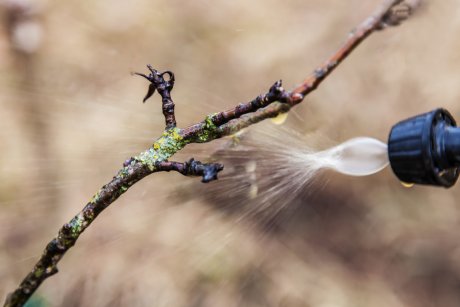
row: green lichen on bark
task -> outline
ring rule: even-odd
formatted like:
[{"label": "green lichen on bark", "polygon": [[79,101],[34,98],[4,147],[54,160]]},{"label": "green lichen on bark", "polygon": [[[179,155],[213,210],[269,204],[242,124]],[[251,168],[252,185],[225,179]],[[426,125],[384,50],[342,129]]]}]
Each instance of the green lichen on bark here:
[{"label": "green lichen on bark", "polygon": [[146,151],[135,157],[135,161],[136,160],[147,166],[151,171],[155,170],[155,164],[159,162],[165,161],[188,144],[190,142],[181,136],[179,128],[173,127],[175,128],[168,129],[164,131],[161,137],[157,139],[151,147]]},{"label": "green lichen on bark", "polygon": [[218,126],[215,125],[212,119],[215,115],[216,114],[213,114],[206,116],[205,120],[202,123],[202,127],[195,141],[198,143],[203,143],[208,142],[214,139],[218,138],[219,134],[218,133]]},{"label": "green lichen on bark", "polygon": [[39,278],[43,275],[44,271],[44,269],[42,268],[37,268],[35,272],[34,271],[34,276],[37,278]]},{"label": "green lichen on bark", "polygon": [[100,191],[99,191],[91,198],[90,203],[95,203],[99,200],[100,196]]}]

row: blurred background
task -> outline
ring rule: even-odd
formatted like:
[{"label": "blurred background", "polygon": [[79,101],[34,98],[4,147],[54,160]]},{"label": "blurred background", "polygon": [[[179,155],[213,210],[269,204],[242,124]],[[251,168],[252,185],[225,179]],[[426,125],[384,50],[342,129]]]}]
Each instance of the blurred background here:
[{"label": "blurred background", "polygon": [[[278,148],[326,147],[360,135],[386,140],[391,126],[404,118],[442,106],[460,119],[460,91],[457,86],[460,76],[460,8],[455,0],[427,1],[407,23],[371,36],[303,104],[295,108],[281,127],[268,121],[250,128],[248,133],[273,135],[273,142],[252,143],[249,152],[221,155],[226,167],[219,180],[203,186],[198,178],[187,178],[175,173],[154,174],[138,183],[109,208],[91,225],[59,264],[60,273],[45,281],[32,300],[36,306],[460,306],[460,222],[459,186],[447,189],[418,186],[405,189],[388,168],[370,177],[348,177],[328,171],[316,175],[314,182],[299,184],[297,190],[270,190],[271,183],[284,179],[273,175],[274,159]],[[147,62],[160,70],[171,70],[177,75],[173,94],[180,128],[202,120],[206,114],[226,109],[255,97],[280,78],[288,90],[300,82],[340,44],[350,30],[372,12],[380,0],[203,1],[151,0],[119,1],[88,1],[0,0],[0,297],[2,301],[31,269],[48,241],[56,234],[57,230],[84,206],[94,193],[114,176],[125,159],[146,149],[163,130],[164,123],[158,95],[141,104],[148,87],[144,79],[131,76],[132,71],[146,72]],[[175,160],[219,158],[226,146],[226,140],[186,148]],[[300,136],[316,134],[315,141],[307,145]]]}]

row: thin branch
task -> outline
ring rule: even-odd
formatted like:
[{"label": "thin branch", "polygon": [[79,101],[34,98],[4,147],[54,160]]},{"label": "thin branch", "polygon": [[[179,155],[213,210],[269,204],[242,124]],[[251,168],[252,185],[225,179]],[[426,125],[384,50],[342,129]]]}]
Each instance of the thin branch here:
[{"label": "thin branch", "polygon": [[[160,171],[176,171],[189,176],[202,176],[203,183],[217,178],[217,173],[222,170],[223,166],[217,163],[203,164],[192,159],[186,163],[168,162],[170,157],[190,143],[198,143],[209,142],[220,137],[232,134],[241,129],[265,119],[270,118],[289,111],[291,107],[303,101],[304,97],[317,88],[322,81],[367,37],[375,31],[400,22],[389,22],[394,14],[394,8],[404,2],[400,0],[385,0],[378,10],[352,31],[348,36],[344,44],[306,79],[290,92],[286,92],[282,87],[281,81],[276,82],[267,93],[259,96],[250,102],[240,104],[229,110],[207,116],[204,121],[183,129],[177,128],[174,113],[174,105],[170,93],[174,85],[174,74],[170,72],[160,73],[148,65],[150,72],[149,76],[139,73],[135,73],[145,78],[151,83],[144,101],[154,94],[156,89],[162,97],[166,129],[150,148],[136,156],[124,162],[123,167],[111,181],[100,189],[91,200],[70,222],[63,225],[58,234],[47,246],[39,260],[32,270],[24,279],[16,290],[8,295],[4,306],[22,306],[31,296],[45,279],[58,272],[57,265],[63,256],[75,243],[80,235],[95,219],[99,214],[138,181],[150,174]],[[169,79],[165,79],[164,75],[168,75]]]},{"label": "thin branch", "polygon": [[217,113],[211,116],[210,119],[214,125],[219,126],[227,123],[231,120],[239,117],[245,114],[251,113],[263,108],[276,101],[285,102],[283,103],[289,102],[290,96],[285,90],[282,86],[282,80],[279,80],[272,85],[269,90],[266,94],[257,96],[256,98],[251,101],[247,103],[242,103],[238,105],[234,108],[229,110]]},{"label": "thin branch", "polygon": [[203,176],[203,182],[208,182],[217,178],[217,173],[223,169],[223,166],[217,163],[207,164],[203,164],[192,159],[188,162],[184,163],[170,162],[162,162],[158,163],[158,167],[152,170],[146,165],[132,159],[125,161],[125,166],[107,185],[103,186],[100,190],[86,206],[69,222],[63,225],[56,238],[50,241],[46,247],[40,259],[37,263],[32,271],[25,278],[18,289],[9,296],[4,306],[22,306],[30,296],[46,278],[50,277],[58,272],[57,264],[61,259],[67,250],[73,246],[81,233],[92,223],[99,214],[133,185],[146,176],[159,171],[169,171],[173,170],[188,176]]},{"label": "thin branch", "polygon": [[[385,27],[393,25],[398,25],[402,20],[400,18],[398,23],[389,23],[389,20],[396,19],[395,15],[399,15],[401,11],[394,9],[406,5],[410,6],[410,10],[406,18],[410,15],[419,4],[419,0],[406,1],[400,0],[385,0],[374,13],[349,33],[348,37],[339,49],[326,60],[323,64],[316,68],[312,74],[290,92],[287,94],[281,86],[281,81],[279,81],[272,86],[267,94],[259,96],[250,102],[240,104],[229,110],[212,115],[202,122],[181,130],[181,132],[184,138],[193,140],[193,142],[203,142],[202,134],[208,130],[207,128],[211,122],[218,127],[213,135],[216,138],[232,134],[248,126],[256,123],[267,118],[275,117],[281,113],[287,112],[291,107],[300,103],[306,96],[317,88],[326,77],[363,41],[372,33],[377,30],[381,30]],[[274,100],[270,93],[278,85],[280,93]],[[253,113],[249,116],[242,116],[249,113]],[[272,103],[278,101],[282,103]],[[205,142],[210,141],[206,138]]]}]

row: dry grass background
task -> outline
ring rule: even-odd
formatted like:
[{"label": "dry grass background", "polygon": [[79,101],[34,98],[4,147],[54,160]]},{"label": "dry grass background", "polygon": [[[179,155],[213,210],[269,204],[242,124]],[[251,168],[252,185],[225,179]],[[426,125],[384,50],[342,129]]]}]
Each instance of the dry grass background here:
[{"label": "dry grass background", "polygon": [[[340,44],[347,32],[371,12],[379,0],[201,1],[144,1],[25,1],[1,1],[0,62],[0,298],[13,289],[34,264],[41,251],[60,226],[80,210],[93,193],[115,173],[125,159],[145,149],[162,130],[163,123],[158,96],[142,105],[147,83],[130,75],[130,71],[142,71],[147,62],[162,70],[174,70],[177,80],[174,92],[178,123],[182,127],[201,120],[205,115],[253,98],[281,77],[288,89],[303,79]],[[239,214],[239,208],[249,205],[241,195],[214,195],[196,181],[176,174],[156,174],[139,183],[100,216],[60,263],[60,273],[43,283],[34,302],[54,306],[460,306],[460,212],[458,186],[449,190],[426,187],[403,188],[388,168],[376,175],[364,178],[350,178],[326,171],[318,184],[307,187],[282,213],[267,219]],[[443,105],[460,119],[460,52],[460,8],[456,0],[426,1],[416,16],[402,26],[373,35],[288,118],[286,125],[301,133],[315,132],[336,143],[362,134],[385,140],[391,126],[402,119]],[[31,53],[22,53],[12,44],[10,33],[11,2],[33,6],[35,11],[20,22],[32,22],[24,40],[32,44]],[[188,147],[180,157],[206,157],[215,148],[213,144]],[[43,38],[37,50],[31,41],[41,29]],[[269,122],[250,129],[268,129]],[[213,182],[208,189],[213,190],[220,182]]]}]

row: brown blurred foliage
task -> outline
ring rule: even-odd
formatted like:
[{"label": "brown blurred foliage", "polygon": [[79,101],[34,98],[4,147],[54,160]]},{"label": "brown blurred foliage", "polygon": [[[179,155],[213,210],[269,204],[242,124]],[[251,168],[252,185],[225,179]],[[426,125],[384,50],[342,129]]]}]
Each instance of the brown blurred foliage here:
[{"label": "brown blurred foliage", "polygon": [[[177,79],[173,94],[180,128],[201,120],[203,116],[251,99],[281,77],[287,89],[299,82],[338,46],[349,30],[369,14],[380,1],[339,0],[233,1],[146,1],[89,1],[1,0],[0,13],[0,297],[4,298],[32,267],[47,242],[121,166],[124,160],[146,148],[162,132],[163,120],[158,97],[142,105],[147,84],[129,73],[142,70],[148,62],[160,70],[173,70]],[[426,187],[403,188],[388,168],[376,175],[364,178],[349,178],[326,171],[319,182],[304,189],[287,208],[269,220],[240,214],[238,207],[246,204],[245,196],[220,194],[218,198],[193,179],[174,174],[156,174],[140,182],[97,219],[60,264],[60,273],[44,283],[37,294],[47,306],[447,306],[460,306],[460,256],[458,187],[449,190]],[[456,0],[426,1],[415,16],[402,26],[374,34],[288,118],[287,125],[302,133],[318,132],[336,143],[361,134],[385,140],[391,126],[403,118],[443,106],[459,119],[460,41],[460,11]],[[177,160],[208,157],[216,145],[208,144],[186,148]],[[265,123],[250,129],[264,129]]]}]

